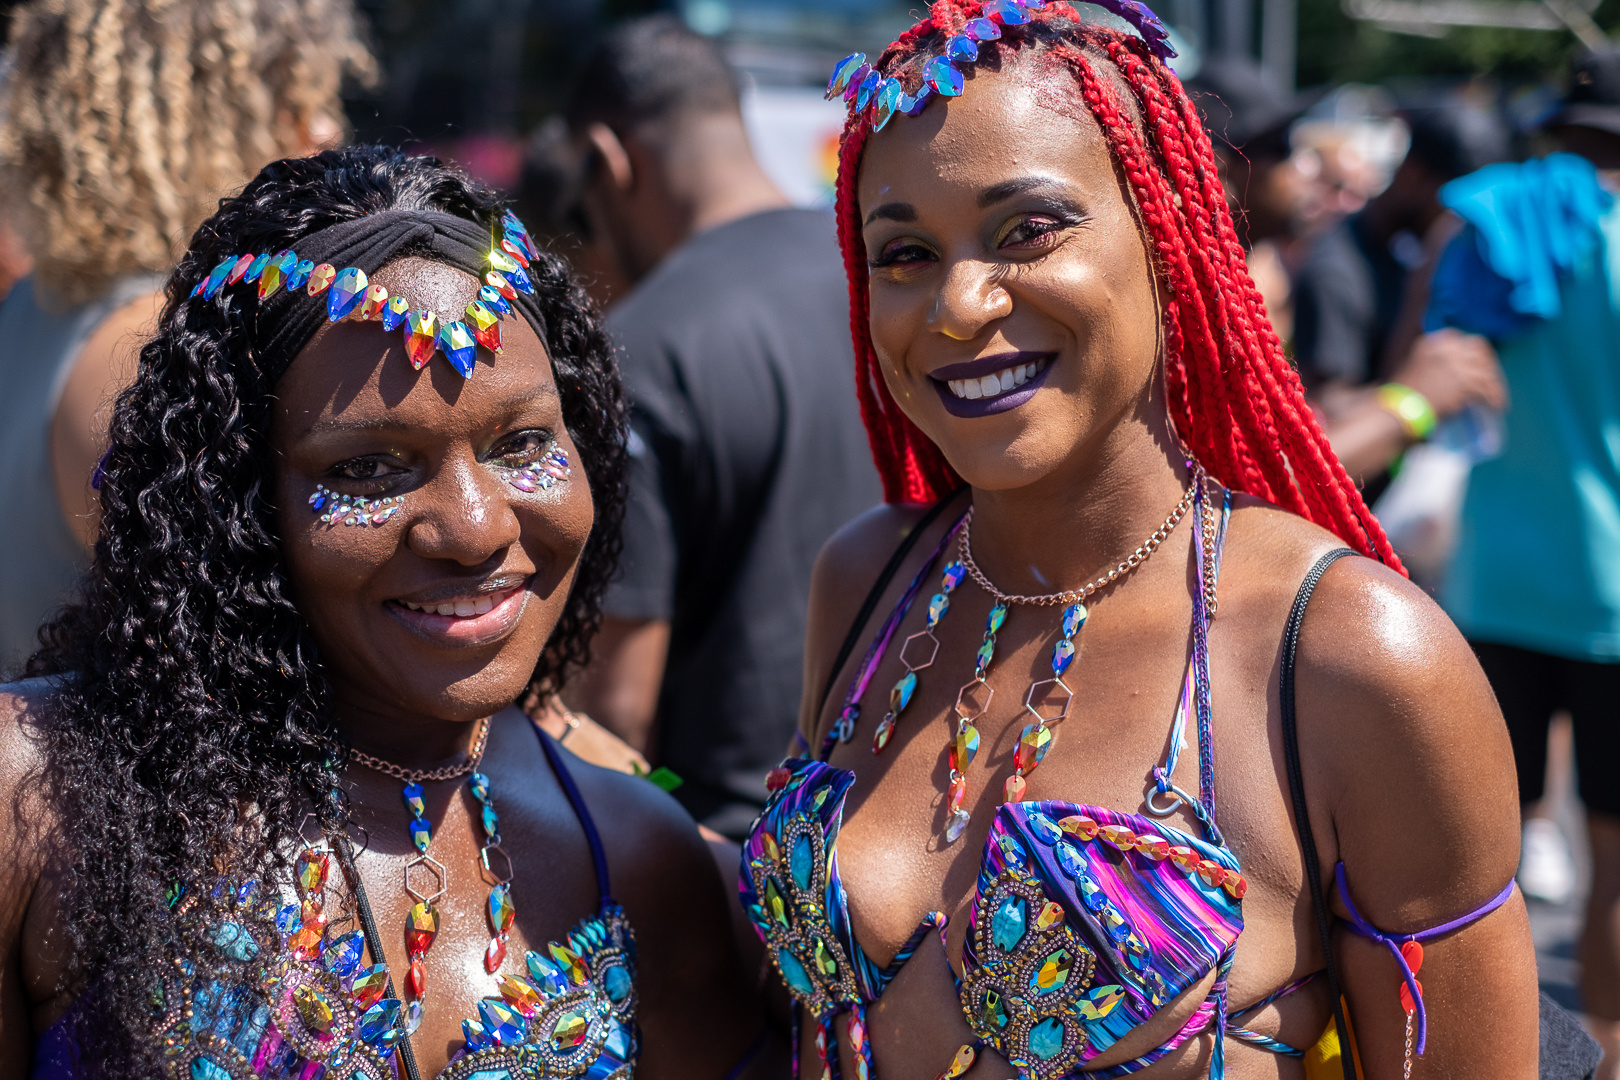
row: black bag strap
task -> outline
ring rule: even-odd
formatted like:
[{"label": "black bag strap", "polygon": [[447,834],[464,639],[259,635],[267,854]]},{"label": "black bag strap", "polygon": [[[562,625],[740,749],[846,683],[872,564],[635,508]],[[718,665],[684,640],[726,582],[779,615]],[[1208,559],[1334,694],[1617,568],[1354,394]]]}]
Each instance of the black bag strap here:
[{"label": "black bag strap", "polygon": [[1281,665],[1280,696],[1281,725],[1290,794],[1302,846],[1305,874],[1314,906],[1325,959],[1326,973],[1341,1051],[1341,1062],[1346,1080],[1357,1080],[1354,1060],[1332,948],[1332,920],[1326,905],[1317,851],[1305,796],[1298,744],[1295,705],[1295,670],[1298,639],[1308,603],[1325,571],[1342,557],[1357,554],[1348,547],[1328,552],[1314,564],[1303,580],[1286,624]]},{"label": "black bag strap", "polygon": [[865,626],[890,583],[917,541],[964,488],[957,488],[947,494],[932,506],[904,536],[873,584],[851,626],[832,666],[815,716],[819,717],[832,693],[842,669],[858,645]]}]

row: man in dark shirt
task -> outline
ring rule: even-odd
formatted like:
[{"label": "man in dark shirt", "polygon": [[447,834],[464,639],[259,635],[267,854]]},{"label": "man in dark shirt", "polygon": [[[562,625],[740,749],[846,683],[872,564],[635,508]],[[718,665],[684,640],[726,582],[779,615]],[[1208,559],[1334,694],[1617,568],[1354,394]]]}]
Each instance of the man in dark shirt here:
[{"label": "man in dark shirt", "polygon": [[839,526],[882,498],[855,400],[845,278],[830,213],[792,209],[754,160],[742,122],[735,78],[713,42],[692,33],[673,18],[656,16],[621,25],[590,60],[568,110],[569,127],[591,162],[582,202],[591,228],[635,286],[608,313],[632,404],[631,477],[622,578],[610,594],[597,658],[573,701],[685,780],[675,794],[700,821],[731,837],[744,833],[765,798],[764,778],[792,737],[801,695],[803,639],[810,570],[821,545]]}]

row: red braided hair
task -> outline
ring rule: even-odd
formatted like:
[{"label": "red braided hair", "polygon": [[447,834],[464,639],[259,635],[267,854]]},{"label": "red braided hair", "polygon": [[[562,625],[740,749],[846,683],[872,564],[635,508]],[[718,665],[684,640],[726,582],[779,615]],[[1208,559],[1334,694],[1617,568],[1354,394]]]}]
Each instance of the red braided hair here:
[{"label": "red braided hair", "polygon": [[[1184,443],[1214,477],[1230,488],[1268,499],[1337,534],[1358,551],[1400,570],[1399,559],[1326,440],[1267,315],[1232,224],[1209,137],[1178,79],[1137,37],[1088,23],[1068,3],[1054,2],[1030,11],[1027,32],[980,43],[980,49],[1015,50],[1036,43],[1070,70],[1127,178],[1159,268],[1171,289],[1164,315],[1166,381],[1171,417]],[[886,388],[869,330],[868,267],[854,187],[871,126],[867,113],[852,115],[842,138],[836,194],[838,233],[848,275],[859,403],[888,502],[930,503],[962,482],[938,447],[907,418]],[[916,90],[920,80],[900,73],[921,63],[983,6],[968,0],[936,0],[927,17],[907,31],[877,59],[876,68]],[[1107,59],[1118,78],[1099,78],[1092,63]],[[1114,86],[1128,88],[1134,109],[1127,113]]]}]

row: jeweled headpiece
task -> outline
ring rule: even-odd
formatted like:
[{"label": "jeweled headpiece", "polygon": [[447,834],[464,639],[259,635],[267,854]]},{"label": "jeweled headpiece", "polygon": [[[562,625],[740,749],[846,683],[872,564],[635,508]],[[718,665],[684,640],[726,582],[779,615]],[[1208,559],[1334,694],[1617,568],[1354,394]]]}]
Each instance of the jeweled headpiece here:
[{"label": "jeweled headpiece", "polygon": [[540,251],[522,222],[508,211],[500,219],[503,236],[497,243],[492,237],[482,261],[488,268],[477,296],[462,312],[447,314],[415,306],[404,295],[391,295],[384,286],[370,282],[368,272],[358,265],[339,270],[331,263],[304,258],[294,251],[226,256],[190,293],[190,299],[212,300],[228,287],[256,284],[261,302],[302,290],[310,297],[326,296],[326,321],[377,321],[386,332],[404,327],[405,348],[412,365],[419,371],[440,351],[463,377],[472,377],[478,346],[498,355],[502,350],[500,319],[510,315],[520,294],[533,297],[536,289],[527,272],[532,260],[540,258]]},{"label": "jeweled headpiece", "polygon": [[[1031,23],[1029,11],[1047,8],[1047,0],[987,0],[976,17],[968,19],[959,31],[947,39],[942,53],[926,65],[921,83],[914,93],[907,93],[899,79],[883,75],[864,53],[852,53],[835,66],[825,94],[829,100],[842,94],[856,118],[869,110],[872,130],[881,130],[897,113],[916,117],[935,96],[947,98],[961,95],[966,83],[960,66],[978,61],[980,43],[1003,38],[1004,31]],[[1123,19],[1136,29],[1153,53],[1166,62],[1177,55],[1162,23],[1153,12],[1136,0],[1091,0],[1096,6]]]}]

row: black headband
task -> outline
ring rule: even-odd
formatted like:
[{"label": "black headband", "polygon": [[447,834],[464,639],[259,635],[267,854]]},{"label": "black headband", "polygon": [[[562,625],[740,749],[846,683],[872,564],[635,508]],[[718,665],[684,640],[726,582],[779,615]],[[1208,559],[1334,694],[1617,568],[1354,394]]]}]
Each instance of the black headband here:
[{"label": "black headband", "polygon": [[[300,257],[339,268],[357,267],[370,276],[398,257],[417,254],[465,272],[482,282],[495,241],[493,229],[455,215],[433,210],[388,210],[327,227],[297,241]],[[328,320],[326,304],[299,291],[280,291],[260,302],[258,323],[262,336],[256,351],[259,367],[272,382],[278,381],[289,365]],[[535,296],[519,292],[512,306],[523,315],[549,350],[544,316]]]}]

